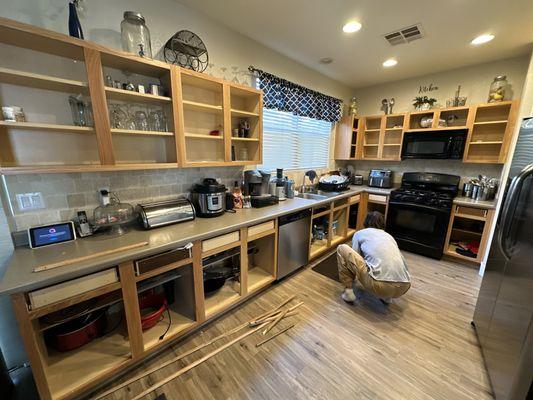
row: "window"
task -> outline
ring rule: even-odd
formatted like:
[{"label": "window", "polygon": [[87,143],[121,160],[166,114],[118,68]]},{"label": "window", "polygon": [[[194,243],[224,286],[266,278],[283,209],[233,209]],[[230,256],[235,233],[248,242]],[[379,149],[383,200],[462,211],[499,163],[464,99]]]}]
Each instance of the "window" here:
[{"label": "window", "polygon": [[291,113],[265,108],[263,112],[263,163],[259,168],[273,172],[276,168],[293,169],[324,168],[328,166],[330,141],[332,126],[331,122],[323,121],[305,117],[297,116]]}]

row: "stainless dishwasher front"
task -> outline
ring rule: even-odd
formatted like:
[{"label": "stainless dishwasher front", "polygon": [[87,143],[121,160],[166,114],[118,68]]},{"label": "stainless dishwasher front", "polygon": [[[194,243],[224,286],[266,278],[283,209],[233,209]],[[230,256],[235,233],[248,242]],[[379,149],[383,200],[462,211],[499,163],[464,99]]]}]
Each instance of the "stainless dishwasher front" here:
[{"label": "stainless dishwasher front", "polygon": [[311,217],[311,210],[307,209],[279,217],[278,222],[279,229],[278,242],[278,257],[277,261],[278,271],[278,279],[281,279],[297,269],[308,264],[309,258],[310,229]]}]

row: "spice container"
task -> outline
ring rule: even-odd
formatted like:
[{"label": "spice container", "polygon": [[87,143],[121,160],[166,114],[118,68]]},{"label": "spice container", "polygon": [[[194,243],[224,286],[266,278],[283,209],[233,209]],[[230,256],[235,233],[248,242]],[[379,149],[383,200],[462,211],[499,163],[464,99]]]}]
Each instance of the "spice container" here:
[{"label": "spice container", "polygon": [[488,102],[490,103],[503,101],[505,97],[505,94],[508,83],[505,75],[496,76],[490,87],[489,91]]},{"label": "spice container", "polygon": [[17,106],[3,106],[2,109],[3,117],[4,121],[13,122],[25,122],[25,116],[22,108]]},{"label": "spice container", "polygon": [[121,30],[122,46],[124,51],[144,57],[152,58],[152,52],[149,28],[145,24],[145,20],[141,13],[131,11],[127,11],[123,15],[124,19],[121,23]]}]

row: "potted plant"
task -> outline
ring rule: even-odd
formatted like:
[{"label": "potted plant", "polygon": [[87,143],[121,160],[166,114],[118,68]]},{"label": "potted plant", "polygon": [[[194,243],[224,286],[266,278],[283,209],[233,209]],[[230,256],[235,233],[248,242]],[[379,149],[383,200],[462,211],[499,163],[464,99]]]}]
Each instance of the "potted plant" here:
[{"label": "potted plant", "polygon": [[426,96],[418,96],[413,99],[413,105],[417,111],[430,110],[437,101],[437,99],[433,98],[429,98]]}]

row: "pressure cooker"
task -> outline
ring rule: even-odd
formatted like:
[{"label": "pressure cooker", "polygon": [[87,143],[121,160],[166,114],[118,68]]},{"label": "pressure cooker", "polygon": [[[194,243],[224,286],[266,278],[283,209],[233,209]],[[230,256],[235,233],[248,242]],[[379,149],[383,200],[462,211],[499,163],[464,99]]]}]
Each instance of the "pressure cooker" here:
[{"label": "pressure cooker", "polygon": [[216,179],[210,178],[205,178],[201,184],[194,185],[191,194],[191,199],[198,217],[215,217],[224,214],[226,207],[226,186],[218,183]]}]

